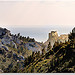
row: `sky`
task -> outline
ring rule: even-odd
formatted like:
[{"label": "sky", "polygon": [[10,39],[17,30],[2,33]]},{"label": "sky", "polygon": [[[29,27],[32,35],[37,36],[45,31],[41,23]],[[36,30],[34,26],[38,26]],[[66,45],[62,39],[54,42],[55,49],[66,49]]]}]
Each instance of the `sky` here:
[{"label": "sky", "polygon": [[[75,25],[75,2],[73,1],[48,1],[44,0],[34,1],[29,1],[25,0],[27,1],[0,1],[0,27],[5,27],[10,29],[15,28],[47,28],[49,30],[48,28],[58,29],[60,32],[60,27],[62,28],[62,32],[64,32],[64,28],[69,29],[67,28],[71,28],[72,29]],[[12,31],[14,31],[13,29]],[[67,31],[68,33],[68,30]]]},{"label": "sky", "polygon": [[0,4],[0,25],[2,26],[6,26],[4,27],[8,26],[12,27],[11,26],[15,27],[13,26],[18,27],[41,27],[51,25],[61,25],[66,26],[64,25],[70,26],[74,26],[75,24],[75,2],[61,1],[1,1]]}]

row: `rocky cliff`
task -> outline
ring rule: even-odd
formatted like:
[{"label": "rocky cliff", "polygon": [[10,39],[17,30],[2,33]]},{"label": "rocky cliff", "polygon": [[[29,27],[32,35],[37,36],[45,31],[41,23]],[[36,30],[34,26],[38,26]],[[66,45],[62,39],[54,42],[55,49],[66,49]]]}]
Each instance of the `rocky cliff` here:
[{"label": "rocky cliff", "polygon": [[[0,28],[0,62],[1,60],[0,65],[0,69],[5,71],[8,70],[8,72],[12,70],[11,69],[15,67],[17,67],[15,65],[19,64],[19,68],[23,68],[23,64],[25,59],[26,58],[31,55],[32,55],[32,52],[36,52],[35,53],[39,51],[40,51],[40,54],[42,49],[42,44],[36,41],[31,38],[28,37],[28,38],[20,36],[20,34],[16,35],[18,34],[13,35],[15,34],[11,34],[11,32],[5,28]],[[22,37],[22,39],[19,38]],[[10,69],[8,68],[12,68]]]}]

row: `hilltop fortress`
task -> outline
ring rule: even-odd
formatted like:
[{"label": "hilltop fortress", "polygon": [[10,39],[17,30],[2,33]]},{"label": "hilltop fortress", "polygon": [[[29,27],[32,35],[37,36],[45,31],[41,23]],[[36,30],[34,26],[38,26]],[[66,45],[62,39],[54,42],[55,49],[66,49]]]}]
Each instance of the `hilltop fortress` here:
[{"label": "hilltop fortress", "polygon": [[57,31],[51,31],[51,33],[49,33],[49,38],[48,39],[44,44],[47,46],[50,41],[52,48],[55,42],[60,42],[58,43],[62,42],[65,43],[65,41],[68,41],[68,34],[63,34],[59,36],[58,35]]}]

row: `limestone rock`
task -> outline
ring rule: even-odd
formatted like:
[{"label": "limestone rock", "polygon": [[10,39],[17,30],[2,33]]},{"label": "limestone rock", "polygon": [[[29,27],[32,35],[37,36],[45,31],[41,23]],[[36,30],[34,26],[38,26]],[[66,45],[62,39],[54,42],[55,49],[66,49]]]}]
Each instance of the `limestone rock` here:
[{"label": "limestone rock", "polygon": [[2,37],[7,34],[8,35],[10,35],[10,31],[5,28],[1,28],[0,26],[0,38],[4,38]]}]

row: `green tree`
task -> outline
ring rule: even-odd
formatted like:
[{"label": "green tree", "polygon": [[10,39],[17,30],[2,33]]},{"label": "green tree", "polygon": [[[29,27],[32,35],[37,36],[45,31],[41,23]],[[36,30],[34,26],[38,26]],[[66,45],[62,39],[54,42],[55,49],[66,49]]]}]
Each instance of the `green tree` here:
[{"label": "green tree", "polygon": [[54,48],[59,45],[59,42],[55,42],[53,46],[53,48]]},{"label": "green tree", "polygon": [[40,51],[38,51],[38,57],[40,57]]},{"label": "green tree", "polygon": [[52,47],[50,41],[47,48],[47,51],[50,51]]},{"label": "green tree", "polygon": [[44,47],[42,50],[42,55],[45,55],[46,52]]}]

